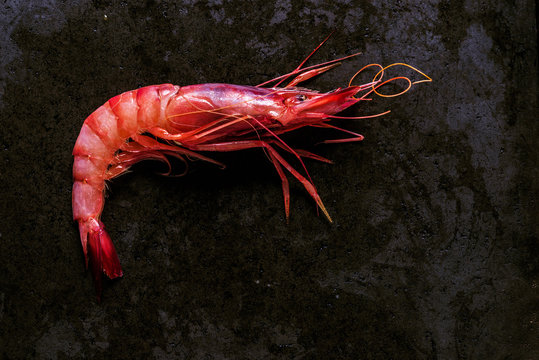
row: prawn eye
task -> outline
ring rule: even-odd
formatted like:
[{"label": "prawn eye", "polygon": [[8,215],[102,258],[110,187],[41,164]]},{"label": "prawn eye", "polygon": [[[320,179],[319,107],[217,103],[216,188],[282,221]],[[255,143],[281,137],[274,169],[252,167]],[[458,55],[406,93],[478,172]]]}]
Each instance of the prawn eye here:
[{"label": "prawn eye", "polygon": [[298,104],[303,102],[309,98],[306,95],[302,94],[296,94],[298,95],[291,96],[285,99],[284,102],[287,106],[294,106]]}]

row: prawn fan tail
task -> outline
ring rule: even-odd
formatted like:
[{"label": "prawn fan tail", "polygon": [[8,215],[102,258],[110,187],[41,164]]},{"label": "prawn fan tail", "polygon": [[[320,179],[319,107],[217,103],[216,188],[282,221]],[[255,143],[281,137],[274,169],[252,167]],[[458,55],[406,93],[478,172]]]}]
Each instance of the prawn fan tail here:
[{"label": "prawn fan tail", "polygon": [[111,279],[123,276],[123,273],[117,253],[109,235],[105,230],[104,224],[100,221],[91,218],[86,224],[80,224],[80,228],[84,227],[87,234],[87,249],[88,255],[85,261],[89,262],[94,280],[98,301],[100,300],[102,289],[102,272]]},{"label": "prawn fan tail", "polygon": [[114,246],[109,235],[106,231],[102,222],[98,220],[99,229],[96,231],[90,234],[89,246],[91,255],[95,260],[93,261],[96,265],[100,264],[99,269],[100,270],[111,279],[123,276],[123,272],[121,268],[120,262]]}]

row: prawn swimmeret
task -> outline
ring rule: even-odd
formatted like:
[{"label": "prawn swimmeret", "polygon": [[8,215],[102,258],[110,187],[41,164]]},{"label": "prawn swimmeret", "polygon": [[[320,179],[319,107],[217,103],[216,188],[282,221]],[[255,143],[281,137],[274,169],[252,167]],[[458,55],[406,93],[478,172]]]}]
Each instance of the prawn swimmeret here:
[{"label": "prawn swimmeret", "polygon": [[[175,157],[185,162],[187,158],[199,159],[223,166],[222,164],[199,153],[216,151],[223,152],[262,147],[281,179],[286,219],[289,218],[289,187],[285,169],[301,183],[330,222],[330,217],[307,172],[302,157],[327,162],[331,161],[305,150],[292,149],[278,135],[306,126],[335,129],[346,133],[350,136],[344,139],[326,140],[325,143],[336,143],[362,141],[363,135],[333,126],[327,122],[334,118],[356,119],[380,116],[388,113],[358,117],[342,117],[334,115],[374,94],[385,97],[401,95],[414,84],[431,80],[428,76],[407,64],[397,63],[384,67],[375,63],[365,66],[352,77],[347,87],[323,93],[295,86],[334,67],[341,61],[359,54],[355,54],[304,68],[305,63],[327,39],[326,39],[293,71],[256,86],[246,86],[216,83],[182,86],[167,84],[149,86],[126,92],[110,99],[85,119],[73,150],[74,159],[73,172],[74,182],[72,195],[73,217],[78,223],[81,241],[87,268],[89,263],[93,274],[97,295],[100,301],[102,273],[113,279],[123,275],[117,254],[100,218],[104,204],[105,182],[125,173],[133,164],[143,160],[155,159],[170,164],[167,157]],[[395,66],[407,66],[426,78],[414,82],[403,75],[382,81],[385,69]],[[380,86],[399,79],[408,83],[406,89],[397,94],[385,95],[378,91]],[[379,69],[372,81],[362,85],[352,85],[354,78],[363,70],[372,67]],[[292,154],[303,168],[301,172],[290,165],[276,149]],[[285,87],[280,84],[292,79]]]}]

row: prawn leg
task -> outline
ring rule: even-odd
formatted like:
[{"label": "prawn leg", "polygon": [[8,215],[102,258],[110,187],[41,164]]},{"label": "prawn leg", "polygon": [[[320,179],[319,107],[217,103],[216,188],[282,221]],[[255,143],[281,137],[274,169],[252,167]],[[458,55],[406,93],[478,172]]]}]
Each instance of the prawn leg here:
[{"label": "prawn leg", "polygon": [[174,157],[182,161],[186,166],[185,171],[180,174],[173,176],[182,176],[188,171],[187,162],[184,156],[186,156],[210,162],[224,168],[224,164],[197,153],[181,147],[161,143],[154,139],[143,135],[136,135],[132,137],[132,141],[126,143],[120,147],[121,152],[116,155],[114,163],[113,161],[107,170],[105,179],[109,180],[123,174],[133,165],[144,160],[156,160],[165,163],[168,167],[168,171],[159,175],[170,176],[172,168],[169,160],[166,155]]},{"label": "prawn leg", "polygon": [[[308,158],[322,162],[333,164],[332,160],[326,158],[303,149],[293,149],[294,152],[301,157]],[[272,142],[284,150],[290,153],[290,149],[286,147],[281,143],[276,141]]]},{"label": "prawn leg", "polygon": [[289,183],[287,178],[278,160],[277,160],[270,151],[269,156],[281,180],[283,195],[285,210],[285,214],[287,223],[289,223],[290,207],[290,202]]},{"label": "prawn leg", "polygon": [[166,155],[174,157],[182,161],[186,166],[185,171],[177,176],[181,176],[186,174],[188,169],[187,166],[187,162],[183,156],[171,151],[148,151],[144,152],[123,152],[116,156],[116,161],[112,163],[107,171],[105,179],[108,180],[119,176],[128,171],[131,166],[143,160],[156,160],[165,163],[168,167],[168,171],[164,173],[160,173],[160,175],[167,176],[171,175],[172,167],[169,160]]},{"label": "prawn leg", "polygon": [[324,128],[329,128],[344,132],[355,136],[349,138],[335,139],[325,140],[319,143],[324,144],[345,143],[352,142],[356,142],[364,140],[364,136],[358,133],[353,132],[336,126],[325,123],[321,123],[319,124],[314,124],[310,125],[313,127]]},{"label": "prawn leg", "polygon": [[222,163],[207,157],[198,153],[179,146],[164,144],[150,137],[141,135],[137,135],[133,137],[134,142],[142,146],[146,151],[150,150],[157,151],[164,151],[186,156],[190,158],[194,158],[208,162],[212,163],[222,168],[226,166]]},{"label": "prawn leg", "polygon": [[[332,220],[316,190],[315,186],[295,169],[267,142],[260,140],[245,140],[243,141],[236,141],[194,146],[195,150],[206,151],[220,151],[224,152],[242,150],[252,148],[262,148],[266,149],[283,182],[284,174],[281,168],[281,165],[288,170],[304,187],[331,223]],[[285,208],[289,202],[289,196],[288,183],[287,180],[283,186],[283,191],[285,199]]]},{"label": "prawn leg", "polygon": [[154,127],[150,129],[149,128],[148,132],[156,137],[167,140],[171,140],[178,141],[182,140],[185,136],[185,134],[184,133],[176,134],[172,134],[170,133],[166,130],[162,128],[158,127]]},{"label": "prawn leg", "polygon": [[[223,116],[216,120],[198,128],[194,130],[177,134],[172,134],[166,130],[162,128],[158,127],[154,127],[148,130],[148,132],[158,138],[165,140],[175,141],[179,142],[194,139],[202,138],[216,131],[232,125],[238,122],[245,121],[249,116],[243,116],[239,117],[235,116]],[[201,110],[202,113],[207,112]],[[217,114],[219,112],[214,112]]]}]

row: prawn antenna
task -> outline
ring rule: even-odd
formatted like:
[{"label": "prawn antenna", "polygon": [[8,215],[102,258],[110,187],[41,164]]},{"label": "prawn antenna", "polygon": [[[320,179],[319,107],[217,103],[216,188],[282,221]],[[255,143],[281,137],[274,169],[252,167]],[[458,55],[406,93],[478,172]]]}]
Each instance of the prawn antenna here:
[{"label": "prawn antenna", "polygon": [[[266,81],[260,84],[256,85],[256,87],[260,87],[271,83],[276,81],[278,82],[272,86],[277,87],[278,86],[292,76],[299,74],[301,76],[312,69],[312,74],[307,75],[304,79],[293,80],[288,86],[294,85],[298,83],[330,69],[338,65],[339,62],[346,59],[357,56],[361,54],[361,52],[354,53],[340,58],[321,63],[314,65],[308,67],[302,68],[309,59],[319,50],[321,46],[325,44],[332,35],[333,35],[334,31],[332,31],[301,63],[292,71],[288,73]],[[333,64],[331,67],[326,65],[330,65]]]}]

